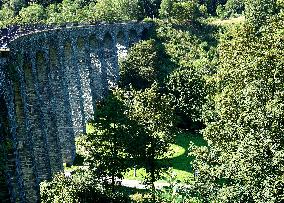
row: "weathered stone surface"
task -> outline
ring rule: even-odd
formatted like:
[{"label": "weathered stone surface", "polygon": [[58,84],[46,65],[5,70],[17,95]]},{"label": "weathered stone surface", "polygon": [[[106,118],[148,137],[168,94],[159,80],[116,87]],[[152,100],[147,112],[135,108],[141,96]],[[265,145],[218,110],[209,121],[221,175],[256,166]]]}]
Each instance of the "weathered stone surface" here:
[{"label": "weathered stone surface", "polygon": [[126,56],[128,48],[138,41],[151,26],[151,24],[141,23],[125,23],[120,24],[104,24],[56,27],[30,27],[23,29],[16,27],[1,31],[0,38],[0,47],[7,48],[5,53],[0,51],[0,106],[1,110],[0,119],[0,159],[3,163],[0,167],[0,202],[38,202],[39,182],[50,179],[54,173],[63,171],[63,162],[71,164],[75,157],[75,136],[86,131],[86,123],[92,116],[95,110],[97,101],[102,99],[107,93],[108,89],[115,85],[119,77],[118,60]]}]

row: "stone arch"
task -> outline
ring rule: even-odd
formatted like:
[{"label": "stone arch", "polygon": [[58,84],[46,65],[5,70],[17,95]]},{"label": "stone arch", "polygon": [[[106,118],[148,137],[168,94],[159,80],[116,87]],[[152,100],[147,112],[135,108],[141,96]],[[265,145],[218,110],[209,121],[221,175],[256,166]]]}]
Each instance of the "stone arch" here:
[{"label": "stone arch", "polygon": [[47,83],[46,76],[47,72],[46,67],[48,62],[45,59],[45,57],[43,51],[37,51],[36,54],[36,59],[37,75],[38,81],[41,85],[40,86],[40,92],[44,91],[43,87],[44,88],[46,88],[47,84],[45,83]]},{"label": "stone arch", "polygon": [[[5,170],[3,166],[7,166],[7,162],[9,161],[7,157],[9,153],[8,151],[7,153],[7,147],[5,143],[9,140],[9,135],[8,131],[9,127],[8,122],[8,113],[6,103],[4,96],[0,89],[0,158],[1,162],[0,173],[0,199],[4,202],[10,202],[9,199],[9,183],[10,182],[5,179],[11,175],[11,174],[8,173],[7,169]],[[4,82],[2,81],[0,81],[0,82]],[[0,78],[1,80],[1,75]]]},{"label": "stone arch", "polygon": [[127,54],[127,48],[128,44],[125,32],[121,31],[119,31],[116,38],[117,38],[116,42],[116,46],[117,50],[118,58],[121,59],[125,58]]},{"label": "stone arch", "polygon": [[[64,128],[69,125],[68,124],[68,120],[66,112],[69,109],[65,107],[64,91],[64,84],[62,75],[62,71],[60,68],[60,62],[59,51],[58,47],[52,45],[57,44],[52,40],[50,43],[49,51],[50,75],[50,88],[53,95],[53,110],[55,114],[58,138],[58,142],[60,143],[61,154],[63,161],[64,162],[68,162],[67,159],[66,150],[64,140],[66,136],[66,134],[70,134],[70,133],[69,129]],[[58,164],[57,164],[59,166],[63,166]]]},{"label": "stone arch", "polygon": [[82,119],[82,113],[80,97],[80,87],[78,87],[78,75],[76,57],[77,57],[74,48],[74,44],[71,39],[67,39],[64,43],[64,51],[63,66],[61,67],[62,75],[65,81],[66,89],[68,93],[66,96],[67,97],[70,109],[70,116],[71,114],[70,123],[66,126],[63,127],[74,133],[64,134],[62,140],[65,149],[64,158],[68,163],[66,164],[71,164],[75,156],[75,151],[74,140],[74,136],[79,134],[82,130],[83,126]]},{"label": "stone arch", "polygon": [[[59,75],[59,68],[58,53],[59,55],[58,48],[52,45],[56,43],[53,41],[51,41],[50,44],[51,44],[49,48],[50,64],[50,69],[51,73],[53,73],[57,72],[57,74],[52,74],[51,77],[52,77],[51,79],[53,80],[58,79]],[[56,77],[58,78],[55,78]]]},{"label": "stone arch", "polygon": [[104,54],[104,58],[105,62],[104,65],[106,69],[107,86],[110,87],[111,87],[115,86],[116,80],[117,82],[118,72],[118,62],[116,46],[115,47],[114,41],[110,33],[108,31],[104,36],[103,40]]},{"label": "stone arch", "polygon": [[[28,199],[36,198],[38,190],[39,190],[38,185],[40,181],[45,180],[51,177],[51,170],[50,159],[47,147],[47,136],[45,131],[46,127],[44,124],[42,115],[43,115],[41,99],[39,97],[41,87],[39,80],[44,80],[44,76],[38,76],[45,67],[39,67],[44,65],[43,53],[35,53],[34,47],[26,47],[26,52],[21,56],[23,61],[18,73],[20,78],[20,83],[14,82],[14,89],[16,104],[18,106],[15,115],[16,115],[17,123],[26,123],[19,126],[18,138],[22,139],[20,146],[24,143],[29,146],[19,154],[26,156],[23,164],[33,166],[33,171],[26,172],[26,178],[24,175],[24,180],[27,184],[25,186],[26,194],[28,195]],[[24,88],[24,92],[20,90]],[[24,135],[23,139],[20,135]],[[43,60],[40,63],[39,60]],[[19,107],[22,106],[22,109]],[[29,125],[25,124],[29,123]]]},{"label": "stone arch", "polygon": [[62,162],[60,143],[58,135],[57,122],[57,117],[55,114],[55,103],[54,92],[52,87],[50,61],[49,48],[46,44],[46,47],[42,47],[41,49],[37,51],[36,55],[37,81],[36,83],[38,87],[39,93],[39,97],[38,99],[40,103],[40,109],[42,113],[42,120],[43,124],[42,124],[45,128],[46,137],[48,152],[52,174],[56,173],[62,170],[62,166],[58,165],[58,162]]},{"label": "stone arch", "polygon": [[116,40],[118,45],[122,46],[126,46],[127,45],[127,41],[125,32],[124,32],[120,30],[117,34],[117,40]]},{"label": "stone arch", "polygon": [[72,55],[72,51],[71,42],[68,40],[66,40],[64,44],[64,58],[65,66],[70,64]]},{"label": "stone arch", "polygon": [[114,46],[114,41],[110,33],[108,32],[106,33],[105,34],[103,40],[104,53],[104,57],[107,58],[111,58],[112,56],[112,54]]},{"label": "stone arch", "polygon": [[[78,37],[77,41],[78,53],[78,57],[77,55],[78,62],[77,67],[78,65],[79,74],[82,88],[82,94],[81,96],[83,100],[83,109],[85,113],[84,119],[84,124],[91,118],[94,112],[93,111],[93,103],[92,92],[90,86],[91,85],[90,78],[89,70],[88,57],[90,57],[85,55],[88,51],[86,46],[86,42],[83,37]],[[91,43],[95,51],[98,42],[93,38]]]},{"label": "stone arch", "polygon": [[96,35],[92,34],[89,38],[89,43],[90,49],[91,51],[99,49],[100,47],[98,37],[97,39]]},{"label": "stone arch", "polygon": [[138,43],[138,35],[136,30],[132,29],[129,31],[129,46],[133,46],[133,43],[134,45],[137,41]]},{"label": "stone arch", "polygon": [[145,40],[149,38],[150,34],[150,32],[148,28],[147,28],[143,29],[143,30],[141,34],[141,40]]},{"label": "stone arch", "polygon": [[92,99],[93,107],[93,111],[95,111],[96,104],[96,100],[97,101],[102,99],[104,94],[103,82],[104,76],[102,74],[106,72],[102,69],[104,63],[103,52],[102,42],[100,38],[94,34],[92,34],[89,38],[89,52],[87,57],[89,60],[89,72],[90,84]]}]

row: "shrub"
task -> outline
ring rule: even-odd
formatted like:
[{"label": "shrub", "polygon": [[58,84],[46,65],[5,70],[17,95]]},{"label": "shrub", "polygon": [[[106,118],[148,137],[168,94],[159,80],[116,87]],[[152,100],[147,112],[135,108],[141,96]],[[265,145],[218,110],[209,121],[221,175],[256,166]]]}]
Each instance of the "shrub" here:
[{"label": "shrub", "polygon": [[51,181],[45,181],[40,184],[40,194],[41,202],[50,203],[65,203],[94,202],[100,203],[111,202],[129,202],[128,197],[120,192],[109,193],[109,192],[104,190],[101,186],[99,182],[94,179],[91,173],[83,170],[77,170],[75,173],[68,177],[63,174],[59,174],[55,175]]}]

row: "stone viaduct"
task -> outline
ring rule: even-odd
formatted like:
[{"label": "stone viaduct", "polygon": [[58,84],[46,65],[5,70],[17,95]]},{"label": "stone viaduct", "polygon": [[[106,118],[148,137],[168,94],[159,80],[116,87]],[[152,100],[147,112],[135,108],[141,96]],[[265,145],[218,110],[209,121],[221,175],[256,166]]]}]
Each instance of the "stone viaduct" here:
[{"label": "stone viaduct", "polygon": [[152,24],[132,22],[134,23],[83,25],[79,26],[43,27],[36,26],[22,28],[18,27],[4,30],[0,30],[0,89],[0,202],[18,202],[23,203],[27,202],[34,203],[39,201],[39,182],[50,179],[53,174],[63,170],[63,163],[72,163],[75,156],[75,136],[86,131],[86,121],[92,117],[97,101],[103,98],[109,88],[115,84],[119,77],[118,59],[125,56],[129,47],[134,43],[146,36]]}]

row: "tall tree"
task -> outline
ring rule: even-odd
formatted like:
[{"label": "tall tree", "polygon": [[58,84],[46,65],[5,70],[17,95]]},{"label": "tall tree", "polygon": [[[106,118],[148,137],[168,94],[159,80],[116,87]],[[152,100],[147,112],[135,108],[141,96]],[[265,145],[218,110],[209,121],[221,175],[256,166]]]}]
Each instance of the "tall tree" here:
[{"label": "tall tree", "polygon": [[261,29],[257,35],[251,31],[251,27],[247,25],[232,32],[224,38],[219,48],[220,59],[218,72],[209,81],[215,81],[216,92],[211,92],[211,105],[205,115],[206,127],[202,134],[208,142],[209,146],[195,149],[196,160],[195,167],[199,174],[196,184],[200,197],[209,202],[283,202],[284,194],[284,155],[284,125],[284,106],[284,90],[283,86],[284,80],[284,53],[283,32],[283,18],[273,21]]},{"label": "tall tree", "polygon": [[245,13],[246,19],[250,24],[253,28],[258,29],[264,24],[265,24],[270,17],[276,13],[277,9],[277,0],[246,0],[245,3]]}]

